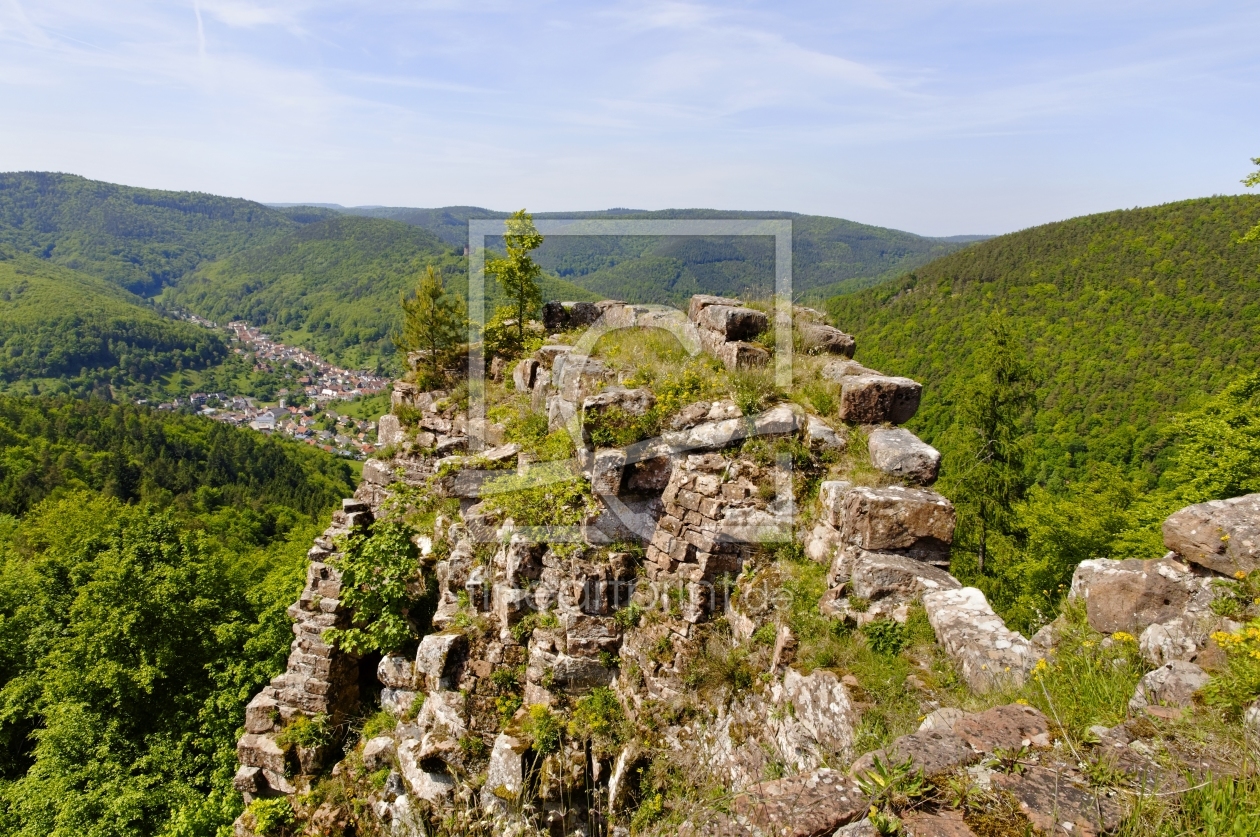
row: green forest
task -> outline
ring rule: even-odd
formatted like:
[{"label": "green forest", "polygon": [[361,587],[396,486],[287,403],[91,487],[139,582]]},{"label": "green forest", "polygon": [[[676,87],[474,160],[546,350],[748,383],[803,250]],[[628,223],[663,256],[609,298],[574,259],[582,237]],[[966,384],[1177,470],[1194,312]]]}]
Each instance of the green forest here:
[{"label": "green forest", "polygon": [[[1260,490],[1255,469],[1259,412],[1255,324],[1260,313],[1260,248],[1239,239],[1260,213],[1260,197],[1219,197],[1082,217],[996,238],[942,258],[895,282],[827,302],[833,321],[856,336],[863,363],[924,382],[924,403],[910,426],[945,455],[941,490],[958,504],[961,519],[952,568],[961,579],[983,588],[999,611],[1023,630],[1034,630],[1057,609],[1077,562],[1094,557],[1156,558],[1163,552],[1157,525],[1171,512],[1190,503]],[[972,417],[977,403],[1002,403],[1009,405],[1003,468],[977,465]]]},{"label": "green forest", "polygon": [[292,633],[285,611],[302,585],[305,552],[335,501],[353,491],[347,465],[316,450],[209,421],[89,400],[0,397],[0,763],[0,833],[15,835],[214,835],[240,812],[240,799],[230,785],[235,768],[234,744],[246,700],[283,667]]},{"label": "green forest", "polygon": [[0,174],[0,244],[103,279],[141,296],[151,296],[203,262],[216,259],[282,235],[320,212],[316,210],[276,210],[255,202],[200,193],[163,191],[116,185],[60,173],[24,172]]},{"label": "green forest", "polygon": [[98,278],[26,255],[0,252],[0,385],[7,386],[17,381],[44,379],[45,390],[87,392],[125,383],[148,383],[179,369],[200,369],[223,362],[228,350],[222,336],[191,324],[164,317],[139,298]]}]

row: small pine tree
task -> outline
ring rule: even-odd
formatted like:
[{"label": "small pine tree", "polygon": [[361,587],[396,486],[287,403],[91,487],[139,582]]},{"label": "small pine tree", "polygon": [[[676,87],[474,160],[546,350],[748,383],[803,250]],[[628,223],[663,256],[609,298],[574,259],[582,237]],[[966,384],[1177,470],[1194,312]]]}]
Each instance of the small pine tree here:
[{"label": "small pine tree", "polygon": [[991,534],[1007,530],[1014,504],[1023,498],[1027,486],[1026,467],[1028,415],[1035,405],[1035,380],[1033,371],[1006,322],[996,314],[989,324],[987,339],[978,352],[978,372],[958,401],[954,424],[950,431],[954,444],[949,447],[953,452],[947,465],[947,484],[959,507],[961,533],[975,550],[978,570],[983,573]]},{"label": "small pine tree", "polygon": [[463,302],[457,297],[446,293],[440,276],[431,264],[419,279],[415,295],[409,298],[404,295],[401,301],[404,313],[402,332],[394,338],[395,346],[406,356],[416,352],[419,356],[414,371],[415,382],[427,387],[439,385],[462,349],[466,335],[467,321]]},{"label": "small pine tree", "polygon": [[524,208],[510,215],[506,222],[507,231],[504,236],[507,252],[506,258],[492,258],[487,260],[485,271],[495,276],[504,292],[509,299],[515,316],[518,342],[524,342],[526,319],[541,305],[541,290],[538,283],[543,271],[529,254],[543,243],[543,237],[535,228],[532,217]]}]

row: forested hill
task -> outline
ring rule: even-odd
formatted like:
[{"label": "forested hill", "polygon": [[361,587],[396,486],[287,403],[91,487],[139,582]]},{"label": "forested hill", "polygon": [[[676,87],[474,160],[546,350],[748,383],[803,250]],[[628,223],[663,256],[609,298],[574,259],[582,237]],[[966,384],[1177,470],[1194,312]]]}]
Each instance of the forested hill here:
[{"label": "forested hill", "polygon": [[[694,293],[767,294],[773,290],[773,243],[767,238],[583,237],[552,237],[538,250],[537,260],[546,269],[601,297],[620,298],[635,302],[682,303]],[[811,297],[848,292],[886,281],[983,236],[936,239],[830,217],[784,212],[752,212],[671,209],[658,211],[612,210],[589,212],[537,213],[534,218],[701,219],[780,218],[793,220],[793,290]],[[467,241],[467,221],[471,218],[503,218],[508,214],[474,207],[448,207],[433,209],[371,207],[344,209],[349,213],[401,221],[428,229],[448,243],[462,247]]]},{"label": "forested hill", "polygon": [[65,391],[91,391],[126,383],[146,383],[174,370],[202,368],[221,361],[228,351],[221,336],[188,323],[162,317],[142,300],[104,280],[27,255],[8,253],[0,246],[0,389],[19,381],[34,382],[34,386]]},{"label": "forested hill", "polygon": [[1033,443],[1034,478],[1052,486],[1079,474],[1083,462],[1102,461],[1155,475],[1160,468],[1160,423],[1205,394],[1217,392],[1242,372],[1255,369],[1260,355],[1260,247],[1236,242],[1260,217],[1260,196],[1210,198],[1077,218],[991,239],[935,261],[894,282],[829,301],[828,309],[836,324],[856,335],[863,362],[925,383],[925,400],[914,425],[929,440],[938,440],[951,420],[951,401],[976,370],[976,354],[991,316],[1007,321],[1024,344],[1041,377]]},{"label": "forested hill", "polygon": [[[218,320],[244,319],[270,330],[290,343],[303,345],[350,366],[369,366],[393,352],[391,337],[401,316],[400,295],[413,290],[418,276],[430,263],[441,270],[451,292],[466,293],[467,269],[461,248],[452,247],[424,229],[399,222],[341,214],[300,228],[279,239],[204,266],[164,293],[163,300]],[[544,298],[592,298],[587,293],[564,282],[544,278]],[[494,287],[487,288],[491,308],[495,300]]]},{"label": "forested hill", "polygon": [[307,222],[331,213],[310,208],[274,209],[252,201],[191,192],[175,192],[121,186],[67,174],[40,172],[0,173],[0,244],[100,277],[141,296],[150,296],[199,264],[272,239]]},{"label": "forested hill", "polygon": [[233,786],[235,742],[248,698],[282,670],[293,630],[284,610],[295,599],[305,574],[305,552],[336,501],[353,490],[347,463],[313,448],[203,419],[90,400],[0,397],[0,730],[0,834],[22,837],[205,835],[227,833],[242,804]]}]

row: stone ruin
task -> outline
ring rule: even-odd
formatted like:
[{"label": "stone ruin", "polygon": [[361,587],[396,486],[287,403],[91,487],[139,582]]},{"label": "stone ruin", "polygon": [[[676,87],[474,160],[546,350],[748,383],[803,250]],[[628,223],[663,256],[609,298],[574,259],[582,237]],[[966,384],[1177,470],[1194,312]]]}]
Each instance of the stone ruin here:
[{"label": "stone ruin", "polygon": [[[1056,623],[1029,640],[1006,627],[977,588],[965,588],[948,572],[956,516],[951,502],[933,490],[941,455],[900,425],[915,416],[923,389],[917,382],[860,366],[853,339],[805,308],[798,313],[798,346],[827,358],[818,373],[838,388],[836,422],[787,403],[748,417],[731,401],[697,402],[672,415],[662,435],[621,449],[596,449],[587,430],[590,419],[611,408],[641,416],[655,404],[651,390],[626,386],[583,344],[547,343],[511,369],[512,385],[553,430],[567,429],[577,445],[572,471],[590,484],[594,507],[567,544],[540,542],[493,514],[485,502],[495,478],[538,468],[495,422],[470,418],[445,394],[395,383],[391,414],[381,417],[378,438],[394,455],[365,462],[361,485],[310,550],[306,587],[290,611],[295,636],[286,669],[248,704],[235,784],[246,800],[300,794],[318,775],[345,770],[339,736],[319,747],[284,746],[281,732],[297,718],[318,718],[342,732],[374,704],[398,717],[394,729],[358,743],[346,759],[389,776],[367,801],[382,827],[400,835],[423,834],[426,812],[456,809],[493,823],[494,834],[532,826],[554,834],[606,834],[611,814],[629,805],[630,771],[659,747],[721,777],[732,798],[727,813],[684,824],[683,833],[721,835],[875,834],[866,818],[869,801],[853,778],[878,755],[909,758],[929,772],[962,767],[1011,748],[1049,746],[1049,722],[1036,710],[1015,704],[975,715],[942,708],[879,754],[854,752],[860,709],[844,679],[822,669],[806,675],[792,666],[793,636],[780,625],[767,684],[609,754],[568,739],[552,753],[535,752],[523,726],[528,707],[562,707],[600,687],[611,687],[628,718],[688,695],[687,671],[706,623],[724,617],[736,638],[747,641],[765,616],[739,588],[746,564],[763,543],[799,541],[807,557],[827,567],[822,614],[860,626],[880,618],[904,622],[913,607],[923,608],[941,647],[976,694],[1019,686],[1054,644]],[[1084,601],[1091,625],[1102,632],[1130,631],[1156,669],[1134,695],[1134,711],[1186,702],[1202,678],[1197,662],[1214,653],[1209,634],[1228,625],[1211,613],[1211,574],[1256,568],[1260,495],[1184,509],[1164,524],[1170,554],[1159,561],[1086,561],[1076,571],[1071,596]],[[431,629],[410,652],[360,658],[324,643],[324,630],[350,625],[333,565],[341,534],[371,528],[383,505],[404,485],[460,501],[457,519],[437,519],[431,535],[417,536],[426,581],[436,587]],[[616,302],[546,304],[542,318],[548,334],[578,328],[658,327],[735,370],[766,365],[772,355],[756,342],[770,318],[736,299],[696,295],[686,313]],[[1119,822],[1119,803],[1089,788],[1076,765],[1048,756],[1023,775],[999,777],[1037,828],[1099,834]],[[740,453],[747,438],[797,439],[814,451],[845,451],[853,428],[862,428],[875,485],[836,479],[821,482],[811,527],[799,528],[785,468]],[[504,720],[497,672],[522,671],[521,710]],[[963,823],[942,815],[904,823],[912,834],[971,834]],[[640,626],[623,617],[629,608],[660,607],[662,616]],[[767,782],[770,762],[786,766],[790,775]],[[236,822],[238,837],[253,835],[248,813]]]}]

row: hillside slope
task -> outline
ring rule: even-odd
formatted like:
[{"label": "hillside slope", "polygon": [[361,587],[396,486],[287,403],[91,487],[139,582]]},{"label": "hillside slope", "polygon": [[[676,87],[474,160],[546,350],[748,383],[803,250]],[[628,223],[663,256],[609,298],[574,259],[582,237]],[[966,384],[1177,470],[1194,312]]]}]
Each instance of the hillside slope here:
[{"label": "hillside slope", "polygon": [[934,261],[895,282],[827,302],[835,323],[856,336],[864,362],[925,382],[925,400],[914,425],[930,441],[939,438],[951,420],[950,404],[974,370],[973,361],[989,316],[1003,316],[1022,338],[1042,377],[1034,440],[1035,478],[1052,486],[1079,473],[1083,462],[1101,460],[1154,476],[1161,470],[1158,426],[1175,411],[1220,388],[1242,372],[1255,369],[1260,351],[1255,332],[1260,321],[1260,248],[1235,242],[1260,214],[1260,196],[1210,198],[1081,217],[995,238]]},{"label": "hillside slope", "polygon": [[106,281],[27,255],[7,255],[0,249],[0,387],[22,381],[60,378],[59,389],[67,384],[73,389],[146,381],[176,369],[204,367],[222,360],[227,352],[222,337],[191,324],[162,317],[140,299]]},{"label": "hillside slope", "polygon": [[128,187],[61,173],[20,172],[0,174],[0,244],[97,276],[142,296],[151,295],[204,261],[218,258],[279,236],[328,211],[273,209],[252,201],[191,192],[178,192]]},{"label": "hillside slope", "polygon": [[[718,238],[602,237],[552,237],[538,250],[538,261],[544,268],[600,296],[639,302],[681,304],[694,293],[769,294],[773,286],[773,244],[769,238]],[[793,220],[793,276],[795,293],[811,297],[852,291],[889,279],[962,247],[978,237],[935,239],[835,218],[783,212],[749,212],[673,209],[660,211],[610,210],[594,212],[536,213],[535,219],[562,218],[672,219],[781,218]],[[376,207],[344,210],[352,214],[397,220],[425,228],[457,247],[466,243],[469,218],[501,218],[508,214],[474,207],[449,207],[430,209]]]},{"label": "hillside slope", "polygon": [[[273,331],[286,342],[305,346],[350,366],[371,366],[394,353],[391,336],[401,319],[400,295],[413,289],[417,276],[430,263],[442,271],[450,291],[462,294],[467,290],[466,262],[461,252],[421,228],[395,221],[340,215],[302,227],[277,240],[203,266],[163,294],[163,300],[221,321],[241,318]],[[583,290],[549,279],[544,282],[544,297],[590,298]],[[487,289],[489,312],[496,298],[493,287]]]}]

